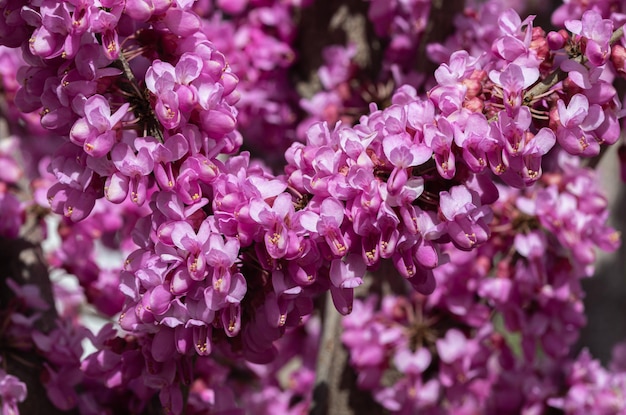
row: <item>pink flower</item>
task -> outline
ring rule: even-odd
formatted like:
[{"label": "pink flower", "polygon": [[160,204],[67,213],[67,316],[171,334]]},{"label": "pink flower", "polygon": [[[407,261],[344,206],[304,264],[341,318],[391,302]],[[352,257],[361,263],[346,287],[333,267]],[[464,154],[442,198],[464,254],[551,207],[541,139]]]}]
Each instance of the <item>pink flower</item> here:
[{"label": "pink flower", "polygon": [[8,374],[2,370],[0,370],[0,399],[2,402],[2,413],[8,415],[19,415],[18,403],[25,401],[27,394],[27,388],[25,384],[13,375]]},{"label": "pink flower", "polygon": [[610,40],[613,33],[613,22],[608,19],[603,19],[601,15],[595,10],[591,9],[584,13],[581,20],[568,20],[564,23],[566,28],[574,34],[578,35],[586,40],[584,52],[590,63],[596,66],[604,65],[610,56]]},{"label": "pink flower", "polygon": [[200,76],[203,66],[201,58],[191,53],[184,53],[175,67],[168,63],[157,59],[147,71],[145,79],[146,86],[157,98],[155,112],[159,120],[166,129],[173,129],[178,127],[183,118],[183,113],[191,111],[194,107],[198,100],[198,90],[191,83]]},{"label": "pink flower", "polygon": [[543,156],[549,152],[554,146],[556,142],[556,138],[554,132],[547,128],[542,128],[537,134],[528,139],[526,144],[522,153],[523,162],[524,166],[522,170],[522,176],[526,185],[529,185],[536,181],[542,174],[541,162]]},{"label": "pink flower", "polygon": [[448,221],[447,224],[448,233],[457,247],[464,249],[470,249],[479,243],[483,242],[488,239],[489,231],[487,225],[490,218],[490,212],[487,206],[480,206],[480,202],[474,200],[476,195],[464,186],[455,186],[450,189],[450,192],[445,191],[440,193],[440,208],[443,215]]},{"label": "pink flower", "polygon": [[435,124],[427,124],[424,128],[424,143],[433,150],[434,156],[439,174],[446,179],[452,179],[456,172],[456,159],[452,147],[454,136],[454,125],[444,117],[439,117]]},{"label": "pink flower", "polygon": [[344,216],[344,205],[335,198],[330,197],[323,200],[320,206],[320,212],[317,214],[312,212],[302,218],[302,224],[304,228],[312,232],[316,232],[325,239],[332,253],[337,257],[342,257],[347,254],[350,247],[349,240],[345,239],[340,227],[343,222]]},{"label": "pink flower", "polygon": [[576,94],[570,100],[569,104],[566,106],[562,99],[557,101],[558,114],[560,124],[557,130],[556,137],[560,145],[571,154],[577,155],[592,156],[598,154],[599,150],[599,146],[598,141],[595,136],[594,131],[601,125],[605,118],[601,107],[596,104],[589,105],[588,98],[581,94]]},{"label": "pink flower", "polygon": [[69,136],[70,140],[76,144],[81,145],[88,154],[94,157],[101,157],[108,153],[113,147],[117,141],[117,134],[114,128],[116,125],[126,114],[130,105],[129,103],[122,104],[119,109],[112,114],[108,100],[100,95],[94,95],[85,101],[83,109],[85,116],[74,123]]},{"label": "pink flower", "polygon": [[433,151],[429,146],[415,143],[407,133],[388,135],[382,141],[384,154],[394,167],[387,182],[387,188],[391,194],[398,194],[407,183],[408,177],[408,168],[420,165],[427,161],[432,155]]},{"label": "pink flower", "polygon": [[126,199],[130,191],[131,201],[138,205],[142,205],[146,199],[148,184],[148,176],[152,171],[154,167],[154,161],[151,155],[145,147],[140,149],[136,154],[129,145],[123,143],[118,143],[111,152],[111,159],[118,171],[108,177],[105,186],[105,194],[108,199],[115,203],[119,203]]},{"label": "pink flower", "polygon": [[303,230],[299,223],[299,217],[304,213],[296,213],[291,196],[284,192],[276,197],[271,207],[265,201],[258,199],[253,199],[250,204],[250,217],[265,229],[264,240],[267,251],[272,258],[277,259],[284,257],[288,255],[291,257],[296,256],[301,245],[300,237],[298,236],[298,232],[302,233]]}]

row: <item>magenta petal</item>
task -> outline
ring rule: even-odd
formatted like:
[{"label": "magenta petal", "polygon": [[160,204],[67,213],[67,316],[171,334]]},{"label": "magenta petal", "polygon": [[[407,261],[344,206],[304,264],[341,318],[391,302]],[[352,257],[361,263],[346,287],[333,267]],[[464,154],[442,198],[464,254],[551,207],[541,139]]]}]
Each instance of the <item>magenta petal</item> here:
[{"label": "magenta petal", "polygon": [[210,340],[212,330],[210,326],[203,325],[199,325],[191,328],[193,332],[193,339],[194,347],[199,356],[206,356],[210,355],[212,347]]},{"label": "magenta petal", "polygon": [[224,326],[226,335],[230,337],[236,336],[239,332],[241,328],[241,309],[239,304],[230,304],[227,308],[223,309],[221,315],[222,319],[222,323]]},{"label": "magenta petal", "polygon": [[344,217],[344,206],[341,202],[334,198],[326,198],[322,203],[320,209],[320,216],[328,220],[328,223],[334,225],[338,227],[342,224]]},{"label": "magenta petal", "polygon": [[196,238],[196,233],[190,223],[186,221],[179,221],[172,224],[171,238],[175,246],[181,249],[186,250],[190,247],[192,243]]},{"label": "magenta petal", "polygon": [[340,287],[347,269],[346,264],[340,259],[336,259],[332,261],[329,274],[332,284],[336,287]]},{"label": "magenta petal", "polygon": [[130,106],[129,102],[125,104],[121,105],[119,109],[113,114],[109,117],[110,126],[113,127],[126,115]]},{"label": "magenta petal", "polygon": [[106,30],[102,35],[102,48],[106,57],[111,60],[115,60],[119,57],[120,49],[118,38],[118,34],[116,30]]},{"label": "magenta petal", "polygon": [[428,367],[432,360],[431,355],[427,348],[418,348],[414,353],[407,349],[402,349],[398,351],[394,357],[394,365],[403,373],[409,373],[417,375],[421,375]]},{"label": "magenta petal", "polygon": [[429,295],[433,293],[436,287],[436,282],[432,270],[425,270],[419,269],[417,275],[408,279],[414,289],[420,293],[425,295]]},{"label": "magenta petal", "polygon": [[187,85],[197,78],[200,74],[202,70],[203,64],[202,59],[197,55],[190,53],[186,53],[181,56],[175,68],[175,72],[178,82],[184,85]]},{"label": "magenta petal", "polygon": [[331,286],[330,290],[333,302],[337,311],[343,315],[349,314],[352,310],[352,306],[354,298],[354,290],[351,288],[340,288],[333,286]]},{"label": "magenta petal", "polygon": [[219,138],[233,131],[235,127],[235,120],[232,114],[217,110],[202,111],[201,119],[201,123],[204,130],[208,133],[211,138]]},{"label": "magenta petal", "polygon": [[200,20],[196,14],[176,8],[169,8],[165,16],[164,22],[169,29],[175,34],[182,37],[186,37],[191,36],[199,30],[201,24]]},{"label": "magenta petal", "polygon": [[[233,97],[234,94],[231,94],[235,89],[239,82],[239,80],[235,74],[231,72],[222,73],[221,82],[224,88],[223,93],[224,96],[231,95],[227,98]],[[232,101],[231,104],[235,104]]]},{"label": "magenta petal", "polygon": [[179,354],[186,355],[194,348],[193,343],[193,335],[192,331],[187,328],[183,325],[178,325],[174,330],[174,340],[176,348]]},{"label": "magenta petal", "polygon": [[155,360],[159,362],[164,362],[172,358],[172,356],[175,352],[174,335],[174,330],[166,327],[161,327],[156,333],[152,342],[152,355]]},{"label": "magenta petal", "polygon": [[82,220],[88,216],[94,208],[96,199],[94,195],[87,192],[81,192],[71,189],[69,189],[67,202],[65,203],[64,210],[64,215],[72,220],[72,221],[77,222]]},{"label": "magenta petal", "polygon": [[121,203],[125,200],[128,193],[128,179],[129,178],[118,172],[108,177],[104,185],[104,196],[110,201],[114,203]]},{"label": "magenta petal", "polygon": [[472,203],[472,197],[470,191],[464,186],[455,186],[450,189],[450,192],[444,191],[440,193],[440,209],[445,218],[451,221],[455,219],[459,215],[466,215],[474,206]]},{"label": "magenta petal", "polygon": [[235,15],[240,13],[244,10],[248,3],[248,0],[218,0],[217,2],[220,8],[231,15]]},{"label": "magenta petal", "polygon": [[387,188],[390,194],[398,194],[402,189],[405,185],[408,179],[408,174],[406,168],[395,167],[390,176],[387,182]]},{"label": "magenta petal", "polygon": [[92,135],[98,132],[92,127],[90,125],[85,118],[79,118],[74,124],[70,132],[69,137],[70,141],[74,143],[82,146],[85,141]]},{"label": "magenta petal", "polygon": [[217,310],[221,309],[224,304],[224,296],[214,290],[213,287],[207,287],[204,291],[204,300],[206,304],[209,309],[217,311]]},{"label": "magenta petal", "polygon": [[159,163],[154,166],[153,173],[158,185],[163,190],[168,191],[172,191],[176,183],[176,179],[174,176],[174,172],[172,168],[172,164],[168,163],[165,165]]},{"label": "magenta petal", "polygon": [[512,284],[511,280],[504,278],[490,278],[484,280],[479,288],[479,295],[482,297],[487,298],[503,303],[509,300],[509,295],[512,288]]},{"label": "magenta petal", "polygon": [[278,299],[274,293],[271,292],[267,294],[264,304],[264,306],[267,322],[273,327],[278,327],[281,325],[281,321],[284,321],[285,318],[280,309],[278,303]]},{"label": "magenta petal", "polygon": [[102,157],[108,153],[116,142],[116,131],[110,130],[98,135],[91,135],[85,140],[84,145],[84,149],[87,153],[93,157],[98,158]]},{"label": "magenta petal", "polygon": [[621,132],[620,123],[617,118],[616,115],[607,111],[605,114],[605,120],[598,128],[595,132],[599,137],[600,139],[604,140],[604,143],[610,145],[614,144],[619,139]]},{"label": "magenta petal", "polygon": [[575,94],[570,100],[569,104],[566,107],[562,100],[557,100],[557,107],[561,124],[567,127],[574,127],[581,124],[587,115],[589,108],[588,98],[581,94]]},{"label": "magenta petal", "polygon": [[175,295],[183,295],[187,293],[191,286],[193,282],[186,268],[187,267],[179,267],[174,273],[171,282],[171,293]]},{"label": "magenta petal", "polygon": [[35,55],[45,58],[49,56],[53,53],[57,46],[57,38],[54,34],[50,32],[43,26],[39,26],[39,28],[34,31],[29,42],[30,51]]},{"label": "magenta petal", "polygon": [[230,289],[228,294],[226,297],[226,301],[230,303],[237,303],[241,302],[245,295],[247,291],[247,285],[245,279],[241,273],[236,273],[232,275]]},{"label": "magenta petal", "polygon": [[152,1],[136,0],[126,0],[124,8],[124,13],[131,17],[133,19],[141,22],[145,22],[150,19],[153,13]]},{"label": "magenta petal", "polygon": [[164,408],[166,408],[166,413],[173,415],[179,415],[183,413],[184,401],[182,391],[178,384],[174,383],[165,387],[161,389],[159,393],[159,397],[160,401]]},{"label": "magenta petal", "polygon": [[608,58],[610,54],[609,54],[608,50],[604,49],[596,42],[592,41],[588,41],[585,50],[585,54],[588,58],[590,63],[595,66],[600,66],[604,64]]},{"label": "magenta petal", "polygon": [[417,262],[425,267],[430,269],[435,268],[438,264],[439,260],[437,251],[435,247],[432,243],[422,240],[418,245],[416,249],[415,258]]},{"label": "magenta petal", "polygon": [[131,196],[130,200],[139,206],[143,205],[146,200],[147,194],[147,183],[148,179],[145,175],[140,177],[132,177],[130,180],[130,184],[129,188]]},{"label": "magenta petal", "polygon": [[402,276],[406,278],[410,278],[414,276],[417,271],[416,266],[413,260],[413,254],[412,249],[401,249],[395,252],[392,258],[393,262],[396,269]]},{"label": "magenta petal", "polygon": [[152,312],[158,315],[164,314],[170,308],[171,302],[173,297],[170,291],[163,285],[159,285],[154,287],[150,293],[149,304]]},{"label": "magenta petal", "polygon": [[585,119],[581,126],[585,131],[591,131],[596,129],[603,123],[605,118],[604,111],[600,105],[594,104],[589,107],[589,110]]},{"label": "magenta petal", "polygon": [[134,308],[134,305],[131,305],[129,308],[122,312],[119,318],[119,323],[121,328],[128,331],[132,331],[136,330],[139,324]]},{"label": "magenta petal", "polygon": [[189,144],[186,138],[181,134],[176,134],[169,137],[165,143],[165,147],[171,152],[171,159],[166,161],[175,161],[180,159],[187,154],[189,148]]},{"label": "magenta petal", "polygon": [[181,123],[181,115],[179,109],[178,96],[172,91],[166,91],[160,95],[155,106],[155,112],[159,120],[163,126],[168,129],[174,129]]},{"label": "magenta petal", "polygon": [[71,121],[73,116],[72,111],[68,108],[61,107],[44,114],[40,121],[42,126],[48,129],[53,130],[57,130],[62,131],[64,135],[69,127],[70,129]]},{"label": "magenta petal", "polygon": [[182,202],[176,195],[175,193],[169,192],[158,192],[157,197],[156,203],[159,211],[164,213],[168,218],[176,220],[181,220],[185,217],[184,212],[184,206]]},{"label": "magenta petal", "polygon": [[561,69],[566,72],[568,72],[568,78],[575,84],[580,87],[584,89],[591,89],[591,82],[589,78],[589,73],[588,69],[581,64],[570,59],[568,59],[563,61],[561,65]]},{"label": "magenta petal", "polygon": [[445,338],[437,340],[436,347],[440,359],[445,363],[450,364],[464,355],[466,348],[467,340],[463,333],[456,329],[451,329],[446,332]]}]

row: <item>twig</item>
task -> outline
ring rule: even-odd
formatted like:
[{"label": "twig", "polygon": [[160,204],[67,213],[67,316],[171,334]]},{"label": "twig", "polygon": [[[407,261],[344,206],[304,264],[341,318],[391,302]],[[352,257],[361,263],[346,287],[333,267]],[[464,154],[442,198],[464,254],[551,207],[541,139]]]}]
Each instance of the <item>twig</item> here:
[{"label": "twig", "polygon": [[148,129],[149,134],[158,139],[162,144],[164,141],[164,137],[162,131],[163,128],[157,118],[150,104],[149,98],[145,92],[141,90],[132,70],[127,60],[121,52],[118,59],[125,76],[129,82],[137,99],[141,100],[144,105],[140,107],[148,113],[135,114],[141,119],[147,119]]},{"label": "twig", "polygon": [[330,388],[333,386],[331,379],[332,369],[337,349],[341,347],[339,340],[341,316],[335,308],[330,293],[326,293],[323,321],[323,328],[317,360],[316,373],[316,379],[310,415],[324,415],[328,414]]}]

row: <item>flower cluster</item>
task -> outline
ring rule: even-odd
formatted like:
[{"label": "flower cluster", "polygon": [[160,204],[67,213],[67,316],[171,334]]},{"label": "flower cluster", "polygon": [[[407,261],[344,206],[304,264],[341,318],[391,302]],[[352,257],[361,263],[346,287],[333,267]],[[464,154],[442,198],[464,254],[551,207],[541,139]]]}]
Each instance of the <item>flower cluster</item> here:
[{"label": "flower cluster", "polygon": [[327,47],[323,50],[324,64],[317,70],[322,89],[309,98],[300,100],[300,106],[308,115],[299,123],[297,131],[298,138],[304,140],[310,127],[317,122],[327,122],[332,129],[338,121],[350,125],[357,121],[357,115],[367,111],[368,102],[363,97],[367,92],[368,85],[354,80],[359,78],[359,69],[354,60],[356,53],[356,48],[353,44],[346,47],[335,45]]},{"label": "flower cluster", "polygon": [[3,370],[0,369],[0,396],[2,404],[2,412],[8,414],[18,414],[18,403],[24,401],[27,395],[27,390],[26,385],[13,375],[8,374]]},{"label": "flower cluster", "polygon": [[[553,192],[560,198],[572,198],[584,215],[587,197],[578,198],[575,184],[580,179],[590,185],[598,180],[589,171],[571,165],[571,158],[562,155],[562,171],[542,180],[540,188],[525,191],[524,198],[502,188],[500,200],[493,206],[495,216],[491,239],[476,250],[467,253],[448,247],[449,262],[434,271],[438,284],[430,296],[385,296],[381,302],[380,310],[376,312],[377,297],[355,302],[355,312],[344,320],[343,343],[350,349],[351,363],[357,372],[360,386],[372,391],[377,401],[393,413],[454,413],[462,409],[483,412],[539,413],[550,405],[562,407],[577,394],[571,390],[571,397],[560,398],[561,366],[585,321],[580,280],[587,275],[583,270],[593,259],[582,255],[590,252],[592,245],[615,250],[616,232],[599,223],[594,237],[581,228],[567,232],[570,237],[579,236],[577,244],[552,228],[560,222],[584,220],[569,213],[538,209],[531,212],[527,208],[544,200],[546,192]],[[597,193],[593,198],[596,208],[606,213],[607,202]],[[590,392],[594,399],[600,399],[601,393]],[[603,388],[599,381],[584,380]]]},{"label": "flower cluster", "polygon": [[[575,415],[591,413],[619,413],[626,410],[626,402],[624,398],[624,390],[626,390],[626,379],[623,367],[610,371],[602,367],[599,361],[593,359],[587,349],[583,350],[576,360],[570,363],[566,370],[566,381],[567,393],[565,397],[554,398],[549,401],[550,406],[561,410],[567,414]],[[613,351],[619,350],[619,344]]]},{"label": "flower cluster", "polygon": [[[300,101],[291,84],[297,26],[293,17],[308,1],[37,0],[0,4],[0,59],[8,64],[2,71],[11,136],[0,141],[0,216],[0,236],[16,238],[24,224],[26,205],[15,191],[22,177],[32,178],[33,211],[48,206],[62,217],[56,222],[59,243],[47,252],[49,264],[77,277],[84,296],[56,284],[63,322],[44,333],[35,324],[46,307],[32,287],[11,287],[33,312],[15,306],[0,312],[9,342],[41,355],[47,396],[59,409],[94,414],[113,409],[141,414],[156,396],[169,413],[242,413],[239,405],[258,413],[299,413],[311,405],[319,327],[315,311],[319,294],[328,293],[340,314],[347,314],[342,338],[361,387],[372,392],[377,402],[393,413],[539,413],[549,406],[574,413],[579,389],[585,393],[585,408],[624,385],[619,376],[610,378],[585,355],[572,364],[567,355],[585,321],[580,279],[593,273],[595,249],[616,250],[620,236],[606,224],[607,204],[594,175],[575,157],[595,157],[619,139],[622,102],[612,81],[623,72],[625,42],[615,1],[567,1],[553,17],[565,29],[548,33],[512,9],[520,3],[489,1],[456,18],[457,32],[445,42],[426,48],[439,66],[431,80],[413,71],[426,31],[431,1],[370,1],[368,18],[379,38],[389,38],[381,73],[368,76],[356,66],[356,46],[327,46],[318,74],[323,91]],[[10,412],[26,392],[14,377],[0,371],[0,396]],[[120,326],[108,324],[92,335],[79,317],[83,301]],[[354,301],[354,292],[368,277],[397,294]],[[286,144],[284,175],[272,172]],[[274,153],[262,162],[253,157],[266,151]],[[310,115],[297,126],[300,108]],[[84,354],[87,339],[94,350]]]},{"label": "flower cluster", "polygon": [[[479,185],[474,190],[462,183],[437,183],[437,170],[456,167],[442,158],[450,154],[444,149],[434,149],[435,132],[428,127],[435,127],[435,112],[432,102],[408,98],[408,102],[394,105],[381,111],[375,109],[354,128],[338,126],[331,132],[325,124],[318,124],[309,129],[307,144],[294,144],[287,154],[289,181],[300,193],[312,195],[311,204],[320,199],[320,221],[317,226],[318,233],[325,238],[332,255],[357,259],[372,268],[383,259],[391,259],[400,273],[425,292],[433,289],[432,269],[438,265],[439,261],[436,241],[446,234],[460,246],[467,249],[486,239],[489,213],[482,205]],[[448,186],[439,194],[432,194],[428,190],[437,186]],[[437,160],[437,153],[442,155],[440,163],[430,161],[432,156]],[[441,216],[435,215],[441,202]]]},{"label": "flower cluster", "polygon": [[282,156],[285,150],[295,139],[295,130],[298,119],[297,102],[299,97],[294,92],[290,73],[297,62],[295,44],[297,35],[295,14],[305,12],[312,1],[219,1],[212,7],[197,11],[205,20],[205,33],[228,58],[229,67],[239,80],[237,89],[242,97],[236,105],[239,112],[237,119],[238,129],[245,138],[244,148],[276,169],[283,163]]},{"label": "flower cluster", "polygon": [[389,43],[385,50],[383,62],[383,71],[392,76],[397,82],[404,83],[411,80],[423,79],[424,75],[416,73],[419,48],[422,44],[423,38],[429,24],[431,2],[427,0],[393,1],[374,0],[369,3],[368,16],[377,35],[383,39],[388,39]]}]

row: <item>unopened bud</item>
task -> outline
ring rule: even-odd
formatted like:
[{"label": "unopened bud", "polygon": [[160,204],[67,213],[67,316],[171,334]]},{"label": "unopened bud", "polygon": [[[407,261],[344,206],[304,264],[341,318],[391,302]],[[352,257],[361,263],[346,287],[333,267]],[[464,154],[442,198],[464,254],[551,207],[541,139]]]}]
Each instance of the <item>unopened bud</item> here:
[{"label": "unopened bud", "polygon": [[475,113],[482,113],[484,107],[484,103],[483,100],[477,97],[472,97],[472,98],[465,100],[463,106],[468,110]]},{"label": "unopened bud", "polygon": [[626,49],[622,45],[616,44],[611,47],[611,56],[610,58],[618,74],[623,77],[626,77],[626,71],[625,67],[626,59]]},{"label": "unopened bud", "polygon": [[564,47],[565,43],[569,36],[564,30],[559,30],[561,31],[555,32],[556,31],[549,32],[546,38],[548,46],[551,50],[559,50]]},{"label": "unopened bud", "polygon": [[466,93],[466,97],[470,98],[475,97],[480,93],[482,89],[482,85],[480,81],[479,80],[471,79],[464,79],[462,83],[467,88]]},{"label": "unopened bud", "polygon": [[532,33],[532,38],[530,46],[531,49],[536,51],[537,56],[541,59],[545,59],[548,55],[549,51],[549,47],[546,40],[545,32],[542,28],[538,27],[534,27]]}]

